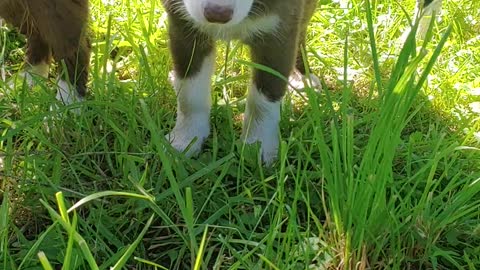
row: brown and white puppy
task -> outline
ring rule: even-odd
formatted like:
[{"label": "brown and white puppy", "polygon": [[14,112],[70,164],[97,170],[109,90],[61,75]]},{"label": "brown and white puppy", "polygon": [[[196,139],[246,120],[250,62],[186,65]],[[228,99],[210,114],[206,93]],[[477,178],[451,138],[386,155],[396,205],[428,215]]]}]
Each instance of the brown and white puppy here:
[{"label": "brown and white puppy", "polygon": [[[170,48],[173,57],[175,78],[174,87],[177,93],[177,117],[175,126],[167,138],[176,150],[183,151],[190,146],[187,155],[193,155],[199,152],[204,141],[209,136],[210,91],[210,79],[214,70],[215,56],[215,40],[221,39],[228,40],[237,39],[250,46],[252,62],[271,68],[287,79],[292,73],[305,75],[304,61],[300,49],[304,43],[307,25],[314,11],[317,0],[162,0],[168,13],[169,23]],[[254,67],[253,77],[248,95],[242,135],[246,143],[261,142],[261,157],[267,165],[276,159],[279,141],[278,137],[280,114],[280,102],[286,90],[287,82],[281,78]],[[417,10],[426,10],[435,3],[441,3],[441,0],[416,0]]]},{"label": "brown and white puppy", "polygon": [[219,39],[226,40],[240,40],[250,47],[253,62],[273,69],[282,75],[283,79],[257,68],[253,68],[253,76],[248,95],[242,135],[246,143],[261,142],[261,159],[268,164],[276,159],[279,141],[280,102],[286,90],[287,84],[286,78],[290,76],[295,67],[300,73],[305,74],[304,62],[300,49],[304,42],[307,25],[315,9],[317,0],[162,0],[168,13],[170,45],[174,66],[175,80],[174,85],[177,95],[177,117],[175,126],[167,138],[176,150],[183,151],[192,143],[186,155],[192,155],[200,152],[203,141],[208,137],[210,130],[209,122],[211,103],[211,78],[214,71],[215,57],[215,41]]},{"label": "brown and white puppy", "polygon": [[[170,45],[174,63],[175,87],[178,96],[176,125],[167,138],[177,150],[183,151],[194,141],[187,154],[191,155],[199,152],[203,142],[209,134],[210,94],[210,80],[214,70],[215,54],[215,40],[220,39],[228,40],[238,39],[250,46],[253,62],[274,69],[286,79],[295,70],[305,75],[304,61],[300,49],[304,42],[307,25],[314,11],[317,0],[162,0],[169,16]],[[17,27],[27,36],[27,62],[32,72],[47,78],[51,59],[65,62],[66,80],[59,79],[57,98],[68,104],[85,96],[90,54],[90,46],[85,33],[88,14],[88,0],[0,0],[0,17]],[[264,162],[269,163],[275,160],[279,141],[278,137],[280,114],[280,102],[285,92],[287,83],[284,79],[259,69],[254,69],[252,81],[248,96],[242,135],[246,143],[261,142],[261,155]],[[442,0],[417,0],[417,7],[426,6],[434,6]],[[76,91],[70,91],[72,85]]]},{"label": "brown and white puppy", "polygon": [[0,16],[20,30],[27,38],[26,61],[28,65],[27,76],[31,73],[47,78],[52,58],[57,61],[65,61],[65,79],[59,77],[57,94],[57,98],[63,102],[69,104],[84,97],[86,93],[86,85],[88,77],[88,68],[90,56],[90,44],[85,34],[88,15],[88,0],[0,0]]}]

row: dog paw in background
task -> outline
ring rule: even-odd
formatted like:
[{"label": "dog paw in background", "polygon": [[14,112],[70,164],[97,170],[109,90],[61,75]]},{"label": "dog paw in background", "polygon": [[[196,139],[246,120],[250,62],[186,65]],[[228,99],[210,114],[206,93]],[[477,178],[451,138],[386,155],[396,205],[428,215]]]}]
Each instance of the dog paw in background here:
[{"label": "dog paw in background", "polygon": [[49,74],[50,66],[47,62],[42,62],[36,65],[33,65],[27,68],[22,74],[24,77],[29,87],[33,87],[37,78],[34,77],[39,77],[45,79],[47,79]]},{"label": "dog paw in background", "polygon": [[[14,89],[18,85],[19,81],[22,85],[24,82],[29,89],[33,89],[36,85],[41,84],[46,84],[49,76],[50,64],[42,62],[36,65],[27,66],[24,71],[17,73],[16,78],[9,81],[8,85],[10,89]],[[56,99],[66,106],[70,105],[75,103],[84,101],[84,98],[80,96],[77,92],[76,87],[72,85],[65,80],[58,78],[52,89],[56,94]],[[72,110],[74,113],[79,114],[81,109],[77,108]],[[51,105],[50,108],[53,112],[54,108],[58,109],[58,105]]]},{"label": "dog paw in background", "polygon": [[[76,88],[65,80],[61,79],[57,79],[56,83],[52,90],[56,91],[56,99],[64,105],[71,105],[79,102],[83,102],[84,98],[78,95]],[[33,66],[22,72],[18,75],[25,80],[25,82],[31,90],[40,80],[48,80],[48,75],[49,65],[45,64],[46,65],[41,65]],[[76,108],[71,111],[79,115],[81,109]],[[59,106],[53,105],[49,107],[52,111]],[[12,81],[10,86],[14,88],[14,81]]]},{"label": "dog paw in background", "polygon": [[[416,4],[412,23],[418,22],[418,28],[416,32],[416,36],[417,40],[424,40],[427,34],[430,24],[434,20],[439,19],[442,7],[443,0],[416,0]],[[412,29],[409,27],[402,35],[398,40],[398,43],[401,44],[405,43],[406,40]]]},{"label": "dog paw in background", "polygon": [[317,91],[321,91],[322,89],[322,85],[320,79],[315,75],[314,74],[304,75],[302,73],[295,69],[292,73],[289,78],[289,90],[303,91],[307,88],[311,88],[316,90]]},{"label": "dog paw in background", "polygon": [[57,82],[57,88],[56,99],[61,102],[65,105],[70,105],[75,103],[84,101],[84,98],[78,95],[76,90],[74,86],[73,86],[65,80],[59,79]]},{"label": "dog paw in background", "polygon": [[[419,20],[419,24],[416,37],[423,40],[426,37],[431,21],[441,17],[437,15],[439,15],[441,11],[442,5],[443,0],[436,0],[432,1],[424,0],[417,0],[416,13],[415,11],[416,18],[420,18]],[[423,4],[423,9],[422,7]]]},{"label": "dog paw in background", "polygon": [[[82,96],[86,96],[91,46],[87,33],[87,25],[89,5],[89,0],[63,1],[41,0],[32,1],[0,0],[0,16],[7,22],[18,28],[19,32],[26,36],[25,62],[27,66],[25,72],[18,74],[31,90],[35,84],[43,82],[42,78],[48,78],[49,62],[57,62],[62,70],[59,77],[52,88],[50,82],[47,87],[56,92],[56,98],[64,104],[69,105],[83,100]],[[14,78],[13,87],[16,83]],[[3,80],[6,77],[2,75]]]}]

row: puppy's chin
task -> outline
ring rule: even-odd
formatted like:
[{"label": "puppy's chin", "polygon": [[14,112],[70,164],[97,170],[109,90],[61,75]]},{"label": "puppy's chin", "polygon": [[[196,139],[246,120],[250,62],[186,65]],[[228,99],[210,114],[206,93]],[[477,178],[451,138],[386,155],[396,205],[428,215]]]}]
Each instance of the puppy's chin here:
[{"label": "puppy's chin", "polygon": [[[251,11],[253,4],[254,0],[182,0],[184,4],[186,10],[194,23],[200,26],[210,26],[214,25],[218,27],[224,26],[227,28],[242,23],[249,15]],[[233,13],[230,20],[221,23],[217,22],[210,22],[207,18],[205,14],[205,7],[208,5],[214,5],[232,9]]]}]

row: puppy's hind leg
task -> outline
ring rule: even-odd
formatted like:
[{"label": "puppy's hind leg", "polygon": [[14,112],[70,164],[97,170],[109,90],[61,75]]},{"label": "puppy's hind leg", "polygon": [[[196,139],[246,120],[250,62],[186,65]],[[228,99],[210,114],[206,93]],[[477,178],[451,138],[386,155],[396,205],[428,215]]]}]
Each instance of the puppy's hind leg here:
[{"label": "puppy's hind leg", "polygon": [[89,39],[82,35],[78,48],[72,51],[64,58],[59,60],[59,64],[62,66],[61,73],[58,84],[57,99],[68,105],[74,103],[74,102],[83,100],[87,92],[87,86],[89,66],[91,48]]},{"label": "puppy's hind leg", "polygon": [[26,70],[26,78],[29,85],[33,85],[34,81],[32,75],[36,75],[47,79],[49,72],[49,68],[51,60],[51,49],[48,43],[37,33],[33,33],[33,34],[29,36],[27,40],[26,61],[28,66]]},{"label": "puppy's hind leg", "polygon": [[306,47],[306,34],[309,22],[314,13],[316,5],[316,1],[308,1],[305,7],[303,20],[302,21],[300,27],[299,41],[296,56],[295,68],[292,72],[289,78],[289,87],[295,89],[300,90],[304,89],[308,87],[315,88],[319,90],[321,89],[321,83],[319,78],[315,75],[311,73],[307,72],[307,60],[304,54],[306,54],[305,45]]},{"label": "puppy's hind leg", "polygon": [[308,87],[318,89],[316,90],[321,90],[322,86],[320,80],[315,74],[308,72],[306,67],[307,61],[306,57],[304,57],[304,53],[306,53],[304,43],[305,38],[304,33],[301,37],[301,42],[297,51],[297,54],[295,67],[291,74],[289,78],[289,88],[297,90],[303,90]]},{"label": "puppy's hind leg", "polygon": [[57,94],[57,98],[66,104],[70,104],[83,98],[86,93],[86,87],[90,54],[90,46],[86,36],[88,13],[88,0],[77,0],[73,1],[57,0],[49,0],[47,1],[28,1],[29,13],[36,27],[44,40],[48,42],[54,59],[59,63],[61,74],[58,84]]}]

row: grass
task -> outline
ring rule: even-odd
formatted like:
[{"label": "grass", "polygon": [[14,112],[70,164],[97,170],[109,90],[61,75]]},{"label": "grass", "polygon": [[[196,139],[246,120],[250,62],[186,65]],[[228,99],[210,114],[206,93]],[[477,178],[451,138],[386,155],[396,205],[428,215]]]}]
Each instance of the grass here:
[{"label": "grass", "polygon": [[0,269],[133,269],[480,269],[480,129],[479,112],[480,64],[480,3],[473,1],[445,1],[442,20],[429,31],[426,42],[415,42],[412,36],[404,42],[399,40],[410,20],[414,3],[353,1],[336,3],[323,1],[311,24],[307,49],[311,70],[324,78],[324,91],[290,92],[282,105],[280,158],[273,168],[260,167],[255,147],[246,147],[239,142],[241,120],[249,75],[246,48],[237,43],[221,44],[213,92],[212,132],[201,155],[195,159],[188,159],[170,149],[163,137],[174,125],[175,97],[167,78],[171,65],[167,44],[165,15],[158,1],[92,1],[93,58],[89,100],[79,105],[82,115],[69,114],[66,107],[50,110],[55,100],[51,81],[40,81],[31,91],[16,74],[21,70],[23,38],[10,28],[0,28],[0,71],[5,80],[0,80]]}]

